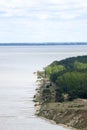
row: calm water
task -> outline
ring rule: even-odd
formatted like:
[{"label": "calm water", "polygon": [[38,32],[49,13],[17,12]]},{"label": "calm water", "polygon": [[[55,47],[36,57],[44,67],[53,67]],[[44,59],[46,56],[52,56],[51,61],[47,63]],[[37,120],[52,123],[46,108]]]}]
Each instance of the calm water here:
[{"label": "calm water", "polygon": [[51,46],[31,47],[27,46],[29,47],[0,47],[0,130],[47,130],[69,130],[60,126],[51,124],[50,123],[38,118],[34,115],[35,111],[34,108],[34,104],[32,101],[33,96],[35,93],[36,85],[35,80],[36,82],[36,78],[34,74],[33,76],[33,72],[40,70],[44,67],[49,64],[53,61],[55,60],[59,60],[64,58],[69,57],[80,55],[87,55],[87,46]]}]

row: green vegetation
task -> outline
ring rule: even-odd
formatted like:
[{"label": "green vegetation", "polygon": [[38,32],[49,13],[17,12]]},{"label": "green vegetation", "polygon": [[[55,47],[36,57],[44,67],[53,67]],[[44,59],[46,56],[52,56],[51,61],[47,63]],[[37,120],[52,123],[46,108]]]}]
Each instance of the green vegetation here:
[{"label": "green vegetation", "polygon": [[87,56],[79,56],[77,57],[67,58],[67,59],[59,61],[56,61],[51,64],[44,69],[45,75],[45,77],[48,77],[50,81],[51,82],[55,84],[56,88],[56,95],[55,100],[58,101],[64,101],[65,99],[65,95],[67,95],[67,100],[72,100],[78,98],[82,98],[87,99]]},{"label": "green vegetation", "polygon": [[74,63],[74,67],[78,70],[82,70],[87,69],[87,63],[83,63],[75,61],[77,62]]},{"label": "green vegetation", "polygon": [[41,116],[54,121],[58,124],[58,123],[63,124],[68,126],[73,127],[79,130],[87,130],[87,56],[77,56],[79,57],[74,57],[65,59],[60,61],[55,61],[51,64],[46,67],[45,67],[43,71],[39,71],[37,72],[39,87],[37,88],[37,92],[35,96],[34,97],[35,105],[37,112],[36,110],[36,115]]},{"label": "green vegetation", "polygon": [[53,65],[51,66],[49,66],[45,68],[45,74],[50,78],[51,75],[55,73],[58,73],[64,70],[64,66],[62,65],[51,64]]}]

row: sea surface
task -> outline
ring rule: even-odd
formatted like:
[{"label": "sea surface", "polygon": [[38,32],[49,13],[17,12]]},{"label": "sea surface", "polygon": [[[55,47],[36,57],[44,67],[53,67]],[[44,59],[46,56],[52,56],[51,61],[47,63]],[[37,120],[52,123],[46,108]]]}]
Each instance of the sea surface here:
[{"label": "sea surface", "polygon": [[60,60],[69,57],[81,55],[87,55],[87,46],[85,45],[67,45],[63,46],[59,45],[60,46],[0,46],[0,130],[69,130],[69,129],[56,125],[44,120],[39,118],[35,116],[35,110],[33,101],[33,97],[35,93],[36,86],[36,82],[37,78],[36,77],[33,73],[37,71],[37,70],[41,70],[46,66],[55,60]]}]

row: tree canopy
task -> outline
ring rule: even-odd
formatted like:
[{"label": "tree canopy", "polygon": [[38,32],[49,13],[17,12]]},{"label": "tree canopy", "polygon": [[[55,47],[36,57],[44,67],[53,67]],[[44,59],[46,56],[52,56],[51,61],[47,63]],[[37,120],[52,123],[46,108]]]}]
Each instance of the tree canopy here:
[{"label": "tree canopy", "polygon": [[63,101],[64,94],[65,95],[67,95],[67,99],[70,100],[72,100],[76,98],[83,98],[87,99],[87,56],[79,56],[77,57],[73,57],[69,58],[59,61],[55,61],[51,64],[44,68],[45,73],[48,78],[49,76],[50,81],[53,82],[56,86],[57,87],[56,92],[56,100],[57,102],[60,96],[61,98],[59,99]]}]

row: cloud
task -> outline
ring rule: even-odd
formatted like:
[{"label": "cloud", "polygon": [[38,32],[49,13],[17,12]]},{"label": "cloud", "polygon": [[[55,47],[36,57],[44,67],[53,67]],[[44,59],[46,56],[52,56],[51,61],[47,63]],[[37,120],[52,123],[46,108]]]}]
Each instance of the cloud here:
[{"label": "cloud", "polygon": [[4,12],[5,13],[0,13],[0,16],[3,17],[15,17],[17,16],[28,17],[32,19],[40,19],[45,20],[49,19],[50,20],[54,19],[58,20],[67,19],[67,20],[74,19],[77,17],[78,17],[83,14],[83,16],[86,11],[87,13],[87,1],[85,0],[65,0],[67,1],[63,0],[59,1],[60,0],[47,0],[49,1],[45,0],[44,1],[42,0],[31,0],[33,1],[29,0],[2,0],[4,1],[0,1],[0,12]]},{"label": "cloud", "polygon": [[57,39],[56,42],[58,39],[57,34],[61,40],[62,34],[63,34],[63,37],[66,33],[67,37],[66,35],[67,39],[72,31],[74,35],[75,30],[77,32],[79,31],[82,35],[82,30],[85,32],[84,30],[87,30],[87,24],[86,26],[87,20],[87,0],[3,0],[1,1],[0,2],[0,37],[1,39],[5,39],[4,37],[7,36],[6,40],[7,39],[11,39],[11,35],[13,36],[12,39],[20,39],[19,41],[24,39],[25,40],[34,39],[36,42],[36,39],[46,39],[44,38],[52,39],[54,36],[54,40]]}]

